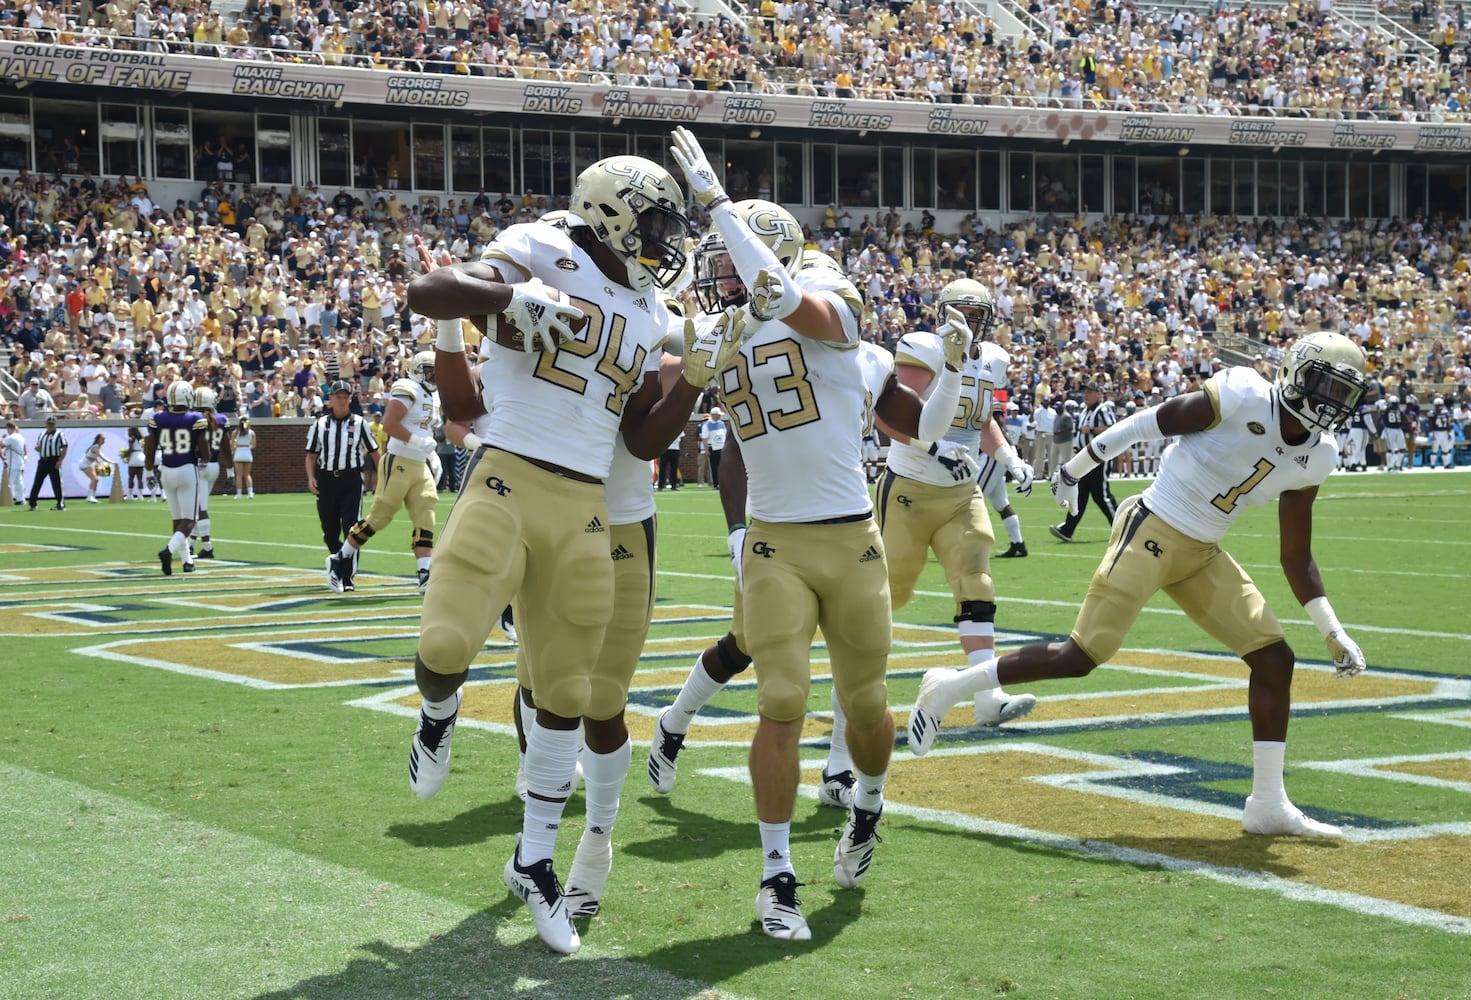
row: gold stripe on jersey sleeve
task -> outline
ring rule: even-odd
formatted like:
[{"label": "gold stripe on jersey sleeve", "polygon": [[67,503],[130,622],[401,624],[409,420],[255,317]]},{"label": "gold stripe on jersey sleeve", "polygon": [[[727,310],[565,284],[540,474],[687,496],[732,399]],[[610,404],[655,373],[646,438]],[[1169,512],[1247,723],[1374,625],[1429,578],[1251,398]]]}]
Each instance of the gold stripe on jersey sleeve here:
[{"label": "gold stripe on jersey sleeve", "polygon": [[932,371],[931,366],[927,363],[914,355],[907,353],[896,353],[895,358],[895,366],[901,365],[921,368],[927,371]]},{"label": "gold stripe on jersey sleeve", "polygon": [[[524,265],[514,259],[503,251],[493,248],[486,251],[481,259],[486,262],[494,262],[507,264],[514,268],[524,277],[529,276],[530,272]],[[507,276],[502,274],[503,278]]]},{"label": "gold stripe on jersey sleeve", "polygon": [[1204,430],[1210,430],[1218,426],[1221,420],[1221,407],[1219,395],[1220,391],[1219,385],[1216,379],[1212,378],[1205,383],[1203,390],[1212,407],[1213,415],[1212,419]]}]

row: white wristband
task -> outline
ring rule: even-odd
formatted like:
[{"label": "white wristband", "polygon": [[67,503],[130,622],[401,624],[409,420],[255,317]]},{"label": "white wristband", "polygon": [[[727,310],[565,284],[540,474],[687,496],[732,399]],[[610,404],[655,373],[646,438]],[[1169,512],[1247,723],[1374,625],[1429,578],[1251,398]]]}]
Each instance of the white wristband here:
[{"label": "white wristband", "polygon": [[437,333],[435,345],[436,349],[450,353],[458,353],[466,351],[461,318],[454,319],[441,319],[437,321]]},{"label": "white wristband", "polygon": [[1310,600],[1303,606],[1323,638],[1327,638],[1335,631],[1341,631],[1341,625],[1333,609],[1325,595]]},{"label": "white wristband", "polygon": [[477,451],[482,446],[482,442],[474,432],[470,431],[463,435],[461,446],[467,450],[472,451]]},{"label": "white wristband", "polygon": [[916,436],[926,440],[935,440],[941,438],[954,420],[959,402],[959,396],[962,384],[960,373],[946,366],[941,369],[931,397],[924,402],[919,418]]}]

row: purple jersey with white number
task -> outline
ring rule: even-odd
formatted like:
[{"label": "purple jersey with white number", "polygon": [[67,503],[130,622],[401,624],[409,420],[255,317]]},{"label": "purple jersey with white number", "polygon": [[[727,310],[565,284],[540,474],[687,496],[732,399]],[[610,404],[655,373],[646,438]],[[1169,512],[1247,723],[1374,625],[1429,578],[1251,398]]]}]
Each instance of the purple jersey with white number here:
[{"label": "purple jersey with white number", "polygon": [[214,426],[209,428],[208,435],[209,461],[217,464],[220,460],[220,452],[225,436],[228,425],[228,418],[222,414],[216,414],[213,419]]},{"label": "purple jersey with white number", "polygon": [[194,443],[194,432],[207,430],[207,422],[204,416],[197,411],[177,412],[169,410],[154,411],[149,421],[150,432],[157,432],[157,453],[159,464],[166,467],[179,467],[197,465],[199,458]]}]

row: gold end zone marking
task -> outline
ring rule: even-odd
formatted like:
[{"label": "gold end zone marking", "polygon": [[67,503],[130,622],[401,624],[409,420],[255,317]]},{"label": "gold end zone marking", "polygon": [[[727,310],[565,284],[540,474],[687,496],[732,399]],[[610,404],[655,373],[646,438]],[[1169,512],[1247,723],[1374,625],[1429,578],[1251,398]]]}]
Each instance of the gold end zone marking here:
[{"label": "gold end zone marking", "polygon": [[1471,794],[1471,754],[1433,760],[1425,760],[1383,765],[1382,770],[1412,775],[1434,778],[1438,780],[1463,786]]}]

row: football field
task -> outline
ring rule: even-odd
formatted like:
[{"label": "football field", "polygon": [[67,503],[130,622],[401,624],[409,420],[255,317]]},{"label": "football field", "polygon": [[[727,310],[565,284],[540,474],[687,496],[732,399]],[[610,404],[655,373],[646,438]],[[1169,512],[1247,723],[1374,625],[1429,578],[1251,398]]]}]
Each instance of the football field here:
[{"label": "football field", "polygon": [[[950,714],[936,750],[922,760],[897,747],[874,862],[860,890],[837,889],[830,862],[844,815],[815,802],[830,724],[827,652],[818,636],[792,851],[813,941],[780,943],[761,934],[752,905],[762,866],[744,754],[755,725],[754,677],[745,673],[714,701],[691,731],[672,796],[654,795],[643,770],[654,717],[673,697],[699,650],[727,629],[732,584],[717,496],[707,488],[660,494],[657,615],[629,700],[635,753],[615,835],[615,864],[599,916],[581,925],[583,950],[569,960],[548,953],[499,875],[521,825],[511,707],[515,652],[497,629],[470,672],[449,781],[435,799],[418,801],[407,788],[407,752],[419,701],[411,679],[419,606],[404,514],[363,553],[354,594],[329,592],[311,496],[211,500],[217,559],[165,579],[155,559],[169,518],[162,503],[70,504],[66,512],[0,510],[0,998],[106,998],[611,997],[1450,998],[1471,996],[1471,482],[1464,473],[1332,476],[1317,502],[1314,549],[1335,609],[1371,663],[1366,675],[1340,682],[1277,566],[1276,507],[1248,511],[1223,544],[1258,582],[1299,655],[1285,777],[1290,797],[1310,815],[1346,828],[1342,842],[1246,837],[1239,815],[1252,778],[1245,668],[1158,596],[1144,612],[1118,656],[1086,678],[1011,689],[1039,696],[1033,715],[999,730],[972,727],[968,705]],[[1000,647],[1065,636],[1107,540],[1103,518],[1091,511],[1070,546],[1047,534],[1058,513],[1044,487],[1018,502],[1031,557],[994,561]],[[889,692],[901,733],[924,669],[962,663],[942,573],[932,559],[913,602],[896,612]],[[568,805],[557,860],[564,875],[583,824],[581,792]],[[1143,485],[1115,481],[1120,499]]]}]

